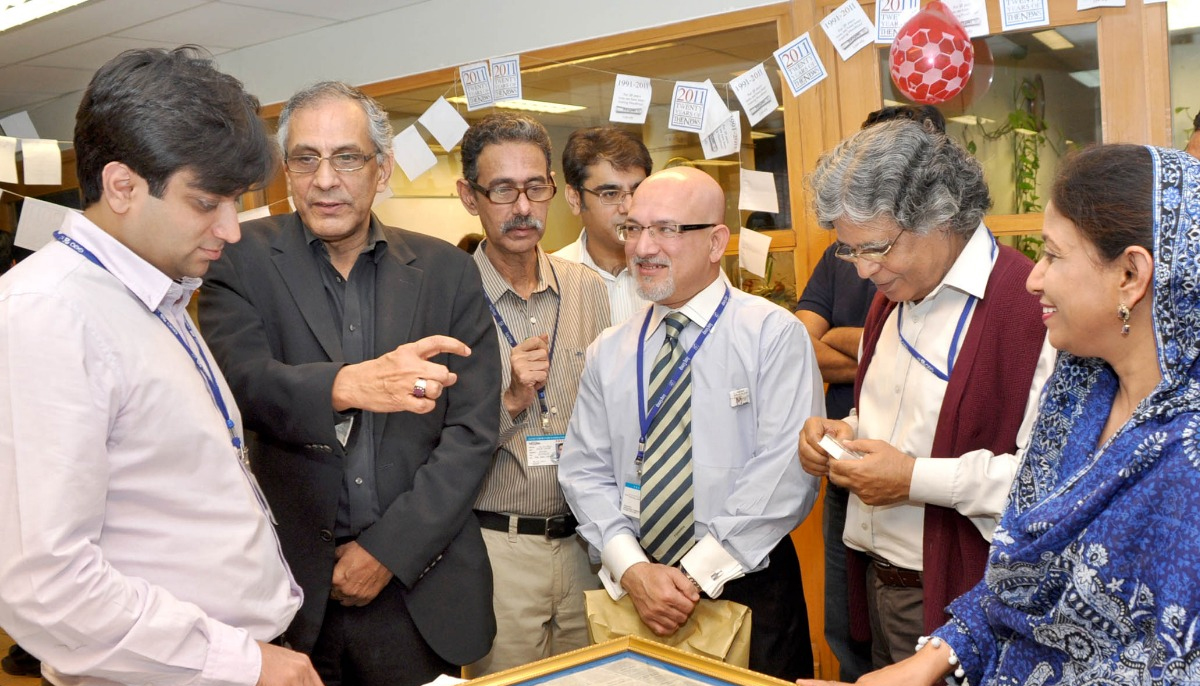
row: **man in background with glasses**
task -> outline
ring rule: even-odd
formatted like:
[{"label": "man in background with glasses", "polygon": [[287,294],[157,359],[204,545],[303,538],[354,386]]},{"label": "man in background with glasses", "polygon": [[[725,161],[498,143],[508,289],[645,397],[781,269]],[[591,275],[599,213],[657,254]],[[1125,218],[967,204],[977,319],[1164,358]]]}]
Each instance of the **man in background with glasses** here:
[{"label": "man in background with glasses", "polygon": [[583,542],[575,535],[576,524],[556,480],[559,452],[575,398],[586,346],[609,324],[608,298],[599,277],[584,266],[548,255],[537,245],[544,232],[549,203],[557,191],[551,171],[551,144],[544,126],[528,115],[499,112],[485,117],[468,128],[461,146],[463,178],[456,185],[465,210],[479,217],[486,238],[474,254],[502,353],[502,391],[492,398],[500,423],[500,444],[475,505],[495,578],[496,638],[491,653],[468,669],[469,676],[479,676],[585,646],[588,642],[583,591],[596,586]]},{"label": "man in background with glasses", "polygon": [[305,591],[305,603],[286,635],[293,646],[310,654],[327,684],[388,686],[425,683],[486,654],[494,633],[490,569],[471,503],[489,465],[497,434],[498,352],[476,267],[468,255],[445,241],[383,225],[371,212],[372,199],[387,186],[393,168],[389,117],[378,103],[346,84],[325,81],[294,94],[280,114],[278,138],[296,211],[245,224],[242,242],[215,264],[201,294],[200,317],[204,332],[254,434],[252,466],[277,517],[284,552]]},{"label": "man in background with glasses", "polygon": [[[921,120],[879,123],[860,131],[823,156],[812,176],[816,215],[822,226],[837,230],[837,257],[855,265],[861,278],[870,279],[885,298],[875,297],[864,324],[861,357],[855,383],[855,411],[845,418],[809,418],[799,441],[803,469],[850,490],[842,536],[848,549],[846,575],[851,635],[857,640],[871,639],[873,667],[882,667],[912,655],[920,637],[945,623],[944,606],[981,579],[989,546],[1036,415],[1040,391],[1053,367],[1055,352],[1047,342],[1038,298],[1027,293],[1024,283],[1033,266],[1027,257],[997,241],[982,221],[991,201],[981,166],[962,146]],[[855,453],[835,458],[819,443],[829,434]]]},{"label": "man in background with glasses", "polygon": [[580,523],[579,530],[602,565],[599,577],[614,600],[628,593],[643,622],[658,635],[668,635],[685,623],[702,597],[729,599],[752,609],[749,668],[789,681],[814,673],[807,614],[797,555],[789,534],[809,512],[817,496],[817,480],[801,471],[794,441],[807,415],[823,414],[822,383],[809,337],[798,320],[781,307],[731,287],[720,270],[730,232],[724,223],[725,195],[718,183],[699,169],[679,167],[647,177],[635,193],[627,222],[618,229],[642,296],[655,303],[604,333],[590,348],[560,467],[559,481]]},{"label": "man in background with glasses", "polygon": [[648,303],[638,295],[635,280],[627,267],[623,243],[618,239],[616,227],[624,222],[633,191],[650,174],[652,163],[649,152],[637,133],[612,126],[576,130],[569,136],[562,158],[567,200],[573,213],[581,218],[583,227],[578,240],[553,254],[589,267],[602,278],[608,291],[611,319],[614,324],[621,323]]}]

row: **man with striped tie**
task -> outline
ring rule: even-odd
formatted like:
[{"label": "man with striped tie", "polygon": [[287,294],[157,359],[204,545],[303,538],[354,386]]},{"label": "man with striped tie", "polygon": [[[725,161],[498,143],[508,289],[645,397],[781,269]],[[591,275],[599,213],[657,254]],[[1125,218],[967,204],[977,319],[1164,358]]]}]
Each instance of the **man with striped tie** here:
[{"label": "man with striped tie", "polygon": [[723,221],[726,198],[717,181],[693,168],[672,168],[650,176],[635,192],[627,221],[619,229],[640,293],[653,303],[620,326],[608,329],[590,346],[559,469],[559,481],[595,558],[601,562],[600,578],[614,600],[628,593],[642,619],[656,634],[669,635],[685,622],[702,597],[729,599],[749,606],[753,613],[749,668],[789,680],[813,673],[806,608],[797,559],[788,533],[810,512],[818,483],[800,470],[794,440],[808,412],[823,414],[822,381],[805,328],[785,310],[730,286],[720,268],[730,233]]}]

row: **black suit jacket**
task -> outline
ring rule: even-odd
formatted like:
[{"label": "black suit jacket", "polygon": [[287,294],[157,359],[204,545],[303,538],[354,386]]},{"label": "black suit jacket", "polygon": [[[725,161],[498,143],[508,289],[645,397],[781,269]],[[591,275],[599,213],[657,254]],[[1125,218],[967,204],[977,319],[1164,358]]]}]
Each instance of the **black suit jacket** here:
[{"label": "black suit jacket", "polygon": [[[465,342],[473,351],[469,357],[442,355],[432,359],[459,374],[457,384],[447,389],[430,414],[378,414],[374,423],[375,471],[381,517],[357,541],[394,574],[414,622],[433,651],[454,664],[467,664],[487,654],[495,633],[490,565],[472,506],[497,445],[501,373],[498,347],[477,269],[467,254],[440,239],[382,226],[388,245],[377,265],[374,350],[377,356],[431,334],[446,334]],[[240,243],[228,245],[222,258],[213,264],[201,290],[199,312],[202,331],[235,396],[249,433],[252,467],[275,514],[284,554],[305,593],[304,604],[286,635],[295,649],[311,651],[322,623],[335,563],[334,525],[343,481],[344,450],[336,437],[331,395],[333,380],[343,364],[341,345],[311,246],[307,244],[300,218],[296,213],[244,223]]]}]

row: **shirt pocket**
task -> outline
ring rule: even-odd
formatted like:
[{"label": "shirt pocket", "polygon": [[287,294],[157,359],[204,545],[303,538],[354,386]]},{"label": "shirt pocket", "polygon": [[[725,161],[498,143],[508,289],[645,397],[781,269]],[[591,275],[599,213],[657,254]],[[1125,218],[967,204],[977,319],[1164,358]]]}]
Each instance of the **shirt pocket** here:
[{"label": "shirt pocket", "polygon": [[755,435],[754,393],[750,393],[749,402],[732,407],[731,397],[734,392],[750,389],[749,380],[742,375],[735,374],[714,384],[712,380],[701,377],[693,377],[692,411],[693,461],[697,468],[721,471],[740,471],[749,456],[753,454]]}]

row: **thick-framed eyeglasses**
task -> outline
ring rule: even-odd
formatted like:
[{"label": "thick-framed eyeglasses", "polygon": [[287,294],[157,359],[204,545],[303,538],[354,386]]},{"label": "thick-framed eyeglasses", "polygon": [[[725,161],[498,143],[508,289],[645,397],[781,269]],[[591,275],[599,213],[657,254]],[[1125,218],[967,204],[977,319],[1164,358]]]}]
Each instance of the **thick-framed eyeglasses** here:
[{"label": "thick-framed eyeglasses", "polygon": [[627,222],[617,226],[617,236],[622,241],[636,241],[645,230],[651,238],[657,240],[676,240],[685,232],[711,228],[718,225],[712,223],[696,224],[660,223],[648,226],[643,226],[633,222]]},{"label": "thick-framed eyeglasses", "polygon": [[597,196],[601,204],[608,205],[619,205],[627,198],[632,196],[634,191],[629,191],[613,188],[598,190],[591,189],[581,185],[576,188]]},{"label": "thick-framed eyeglasses", "polygon": [[339,153],[324,157],[316,155],[304,155],[286,156],[285,165],[288,170],[294,173],[301,174],[315,173],[323,160],[328,160],[333,170],[339,172],[353,172],[364,168],[369,160],[376,157],[377,153]]},{"label": "thick-framed eyeglasses", "polygon": [[473,181],[468,180],[468,184],[475,190],[485,195],[489,201],[495,204],[514,204],[523,193],[530,202],[546,202],[552,199],[556,193],[556,187],[553,183],[539,184],[534,184],[522,187],[503,185],[494,187],[489,189]]},{"label": "thick-framed eyeglasses", "polygon": [[843,243],[838,243],[833,254],[838,258],[853,263],[860,259],[871,262],[878,263],[884,262],[900,236],[906,231],[902,228],[886,245],[878,247],[872,247],[860,249],[855,249]]}]

